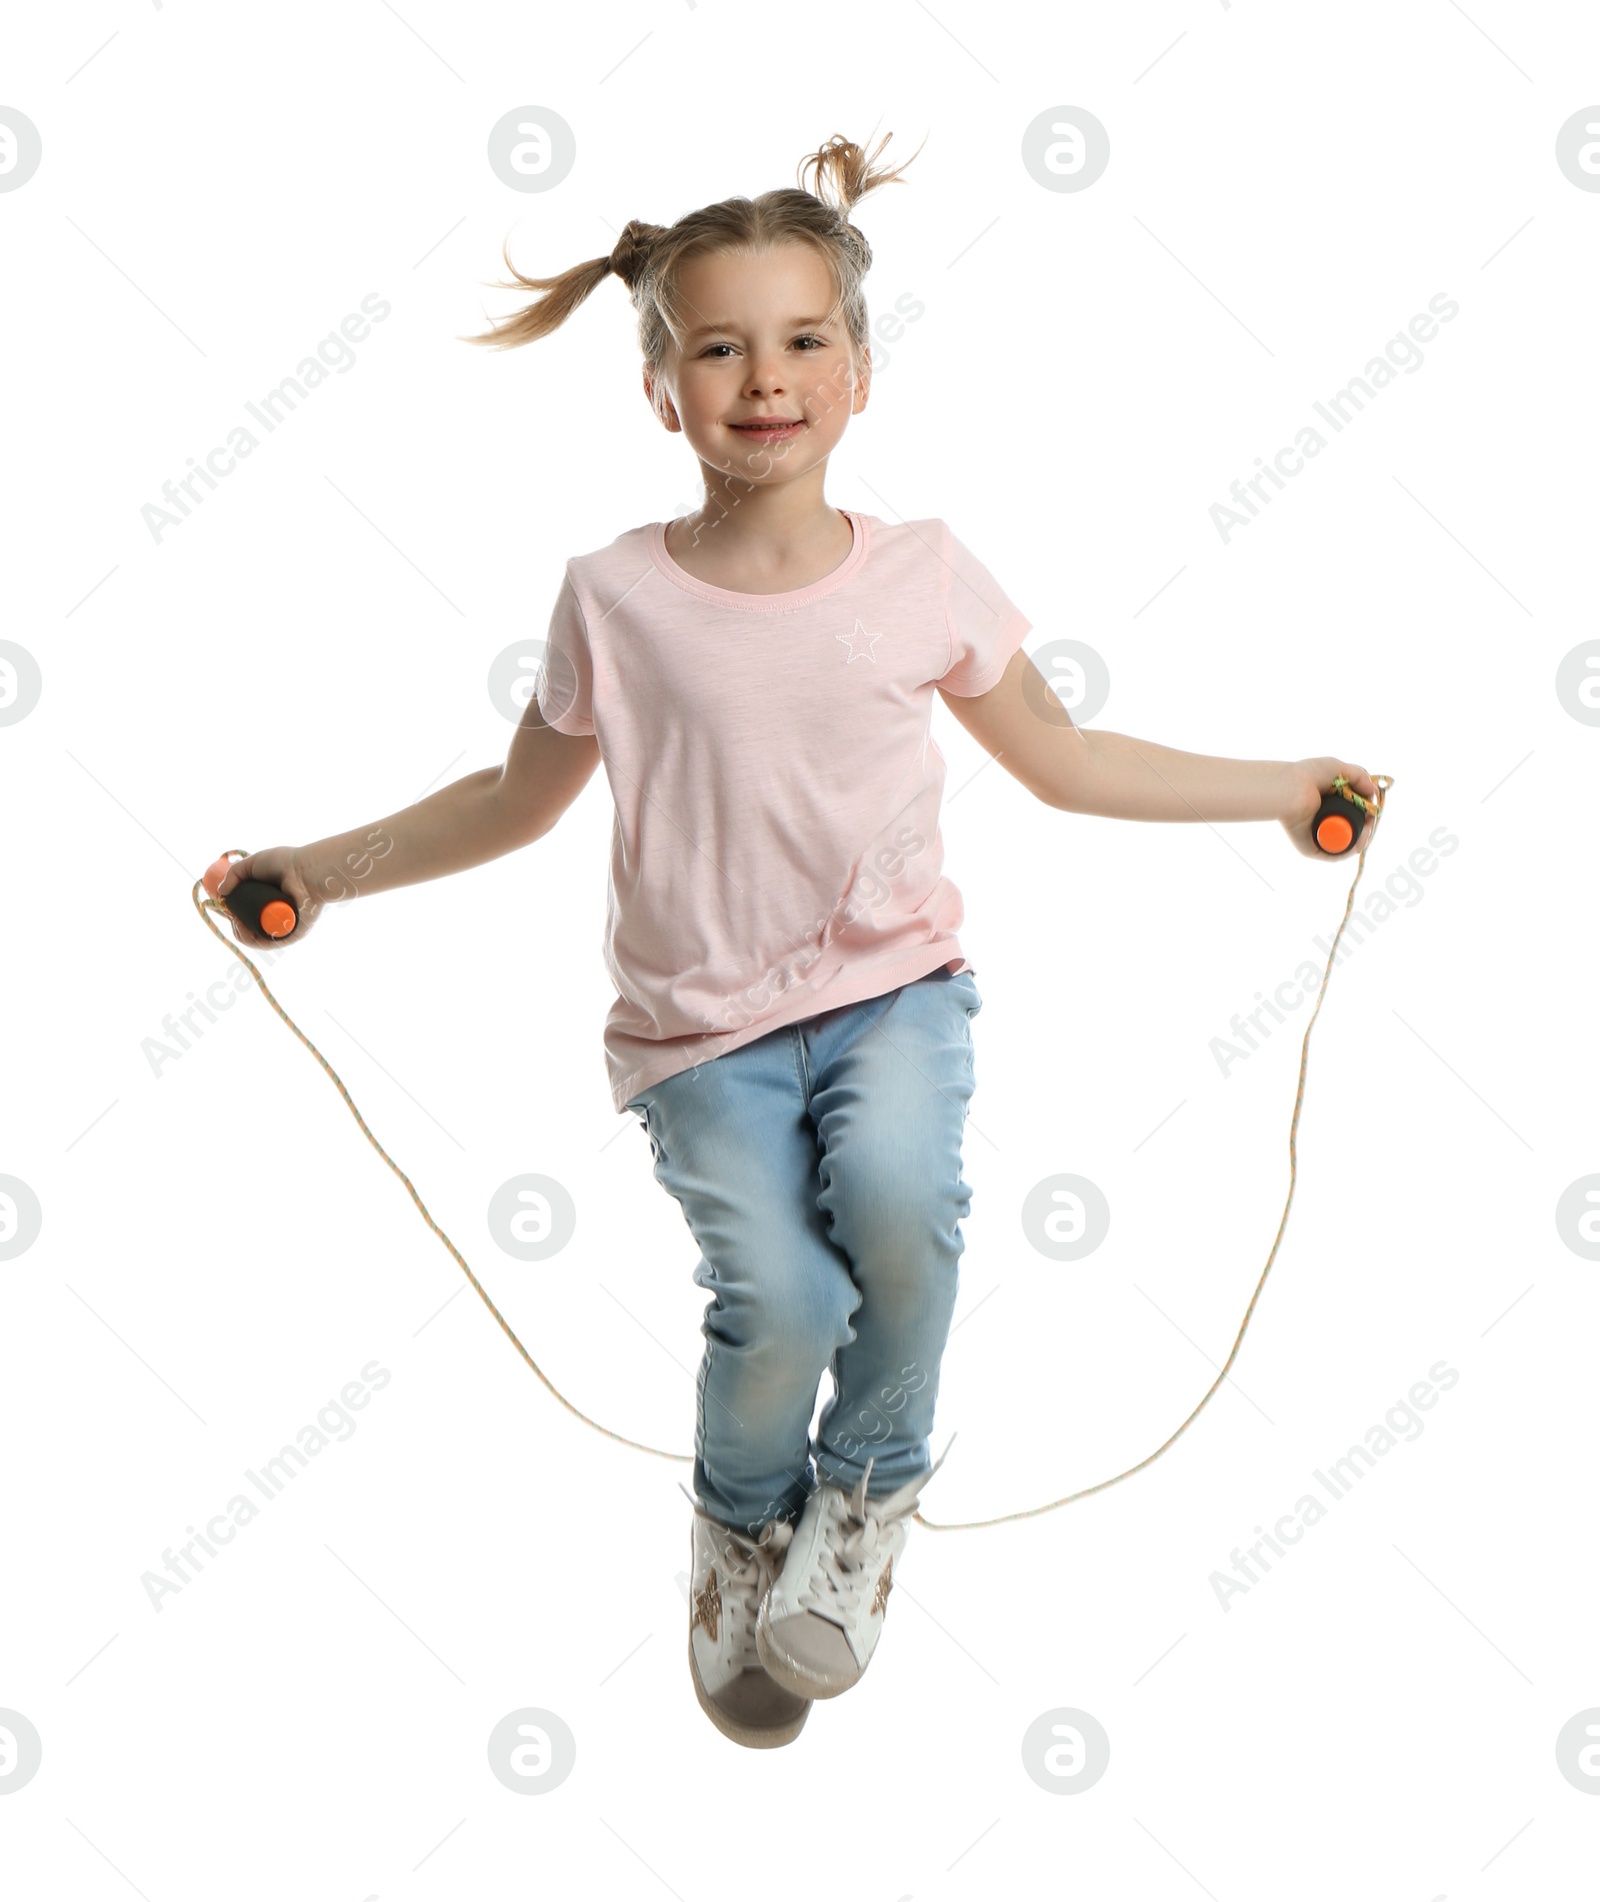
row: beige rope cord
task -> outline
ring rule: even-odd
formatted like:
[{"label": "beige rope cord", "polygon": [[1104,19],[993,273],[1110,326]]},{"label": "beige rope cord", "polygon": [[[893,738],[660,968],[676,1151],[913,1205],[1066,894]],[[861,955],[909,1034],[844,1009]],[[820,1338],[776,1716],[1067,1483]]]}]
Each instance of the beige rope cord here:
[{"label": "beige rope cord", "polygon": [[1179,1427],[1146,1458],[1115,1476],[1041,1506],[978,1522],[943,1523],[926,1521],[919,1512],[913,1515],[918,1522],[935,1531],[976,1529],[1035,1516],[1093,1494],[1143,1469],[1177,1440],[1210,1399],[1233,1365],[1266,1279],[1276,1257],[1292,1203],[1297,1174],[1296,1137],[1304,1091],[1310,1036],[1322,1003],[1338,946],[1352,909],[1355,892],[1363,873],[1365,856],[1377,834],[1384,798],[1393,781],[1392,776],[1373,774],[1381,798],[1372,804],[1373,821],[1358,855],[1357,871],[1349,890],[1344,915],[1330,945],[1327,962],[1315,1004],[1303,1038],[1296,1094],[1289,1136],[1290,1172],[1289,1190],[1273,1245],[1241,1322],[1232,1350],[1210,1387]]},{"label": "beige rope cord", "polygon": [[[1143,1469],[1167,1450],[1183,1433],[1207,1403],[1233,1365],[1286,1227],[1297,1176],[1296,1137],[1304,1091],[1310,1035],[1319,1013],[1338,948],[1364,868],[1365,857],[1377,833],[1391,776],[1374,774],[1381,797],[1370,804],[1372,823],[1359,850],[1356,874],[1350,886],[1344,914],[1330,946],[1321,986],[1303,1039],[1297,1088],[1289,1135],[1290,1185],[1277,1234],[1227,1359],[1210,1388],[1168,1439],[1137,1464],[1099,1483],[1037,1507],[981,1521],[950,1523],[928,1521],[919,1511],[912,1515],[916,1522],[933,1531],[980,1529],[1043,1514],[1091,1495]],[[576,1408],[547,1378],[448,1237],[433,1220],[411,1182],[372,1134],[337,1073],[277,1002],[257,967],[236,941],[229,943],[208,913],[228,915],[225,903],[200,896],[203,881],[196,879],[190,897],[207,929],[248,967],[271,1006],[328,1073],[367,1139],[404,1185],[430,1229],[440,1238],[515,1348],[552,1395],[576,1417],[609,1439],[660,1458],[693,1465],[694,1456],[673,1454],[630,1439],[603,1426]],[[223,858],[247,857],[243,850],[230,849]]]},{"label": "beige rope cord", "polygon": [[[228,916],[226,905],[209,898],[199,899],[203,881],[197,880],[190,895],[208,929],[244,962],[274,1010],[326,1070],[368,1140],[403,1183],[430,1229],[441,1239],[508,1338],[553,1396],[574,1415],[607,1437],[658,1457],[692,1464],[693,1456],[676,1455],[633,1441],[598,1424],[570,1403],[544,1375],[452,1242],[434,1222],[409,1179],[373,1136],[337,1073],[281,1007],[257,968],[236,941],[229,944],[208,914],[215,911]],[[242,850],[230,849],[221,857],[247,857]]]}]

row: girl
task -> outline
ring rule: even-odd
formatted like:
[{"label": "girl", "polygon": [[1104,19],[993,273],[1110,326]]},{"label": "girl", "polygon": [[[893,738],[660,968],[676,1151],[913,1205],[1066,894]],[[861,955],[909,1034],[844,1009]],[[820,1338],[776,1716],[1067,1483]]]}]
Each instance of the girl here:
[{"label": "girl", "polygon": [[[697,1391],[688,1653],[697,1700],[725,1736],[757,1748],[793,1741],[813,1703],[856,1684],[873,1655],[928,1463],[930,1435],[970,1201],[960,1150],[974,1077],[971,1023],[983,1001],[957,938],[963,901],[940,867],[944,758],[930,740],[932,689],[1028,790],[1058,809],[1148,820],[1279,820],[1309,856],[1311,818],[1336,771],[1375,798],[1364,769],[1331,758],[1289,763],[1208,758],[1076,728],[1020,647],[1032,624],[939,518],[897,523],[825,503],[827,459],[870,394],[865,238],[847,216],[861,196],[900,175],[838,136],[804,161],[818,187],[730,198],[662,227],[630,221],[611,254],[547,279],[513,276],[541,298],[476,342],[508,348],[551,334],[610,273],[626,284],[638,314],[644,392],[658,420],[696,453],[706,500],[692,516],[639,526],[566,563],[533,693],[506,759],[381,822],[389,849],[372,857],[371,828],[234,862],[220,890],[255,876],[286,888],[306,929],[355,853],[368,893],[479,864],[547,833],[603,760],[616,807],[605,957],[617,994],[603,1037],[614,1108],[635,1114],[702,1256],[693,1279],[711,1291]],[[835,1385],[811,1442],[810,1424],[824,1370]]]}]

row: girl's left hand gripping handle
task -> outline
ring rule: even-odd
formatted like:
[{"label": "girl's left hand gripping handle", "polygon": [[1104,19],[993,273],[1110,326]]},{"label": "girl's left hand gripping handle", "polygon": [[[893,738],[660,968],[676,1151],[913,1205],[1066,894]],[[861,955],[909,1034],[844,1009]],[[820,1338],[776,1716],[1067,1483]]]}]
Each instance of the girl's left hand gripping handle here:
[{"label": "girl's left hand gripping handle", "polygon": [[[220,903],[249,930],[262,937],[279,940],[292,934],[298,921],[294,906],[280,888],[262,880],[246,878],[239,881]],[[224,855],[207,870],[203,882],[208,895],[216,901],[219,888],[232,862]]]},{"label": "girl's left hand gripping handle", "polygon": [[1351,787],[1341,774],[1335,778],[1333,789],[1326,792],[1312,822],[1313,839],[1320,851],[1329,856],[1344,856],[1357,846],[1371,819],[1374,807]]}]

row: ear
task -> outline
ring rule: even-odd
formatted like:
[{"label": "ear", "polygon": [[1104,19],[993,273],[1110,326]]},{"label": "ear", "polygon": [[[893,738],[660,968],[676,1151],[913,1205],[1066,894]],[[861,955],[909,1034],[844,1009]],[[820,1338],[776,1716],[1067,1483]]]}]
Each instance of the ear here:
[{"label": "ear", "polygon": [[[664,427],[671,433],[681,433],[681,422],[667,392],[663,388],[662,395],[665,413],[661,418]],[[653,377],[647,364],[642,371],[642,380],[644,392],[653,412],[655,412],[655,387]]]},{"label": "ear", "polygon": [[865,408],[870,392],[872,371],[871,350],[870,344],[863,347],[863,360],[857,376],[851,415],[860,413]]}]

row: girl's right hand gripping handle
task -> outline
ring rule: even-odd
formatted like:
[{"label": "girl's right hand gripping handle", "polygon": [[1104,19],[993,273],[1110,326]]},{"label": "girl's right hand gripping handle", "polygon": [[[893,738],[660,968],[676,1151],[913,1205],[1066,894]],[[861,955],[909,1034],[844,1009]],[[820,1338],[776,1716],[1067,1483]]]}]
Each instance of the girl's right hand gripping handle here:
[{"label": "girl's right hand gripping handle", "polygon": [[[298,921],[294,906],[281,889],[265,881],[247,878],[239,881],[220,903],[249,930],[264,938],[280,939],[292,934]],[[232,863],[224,854],[207,871],[202,882],[209,896],[217,901],[219,887]]]}]

